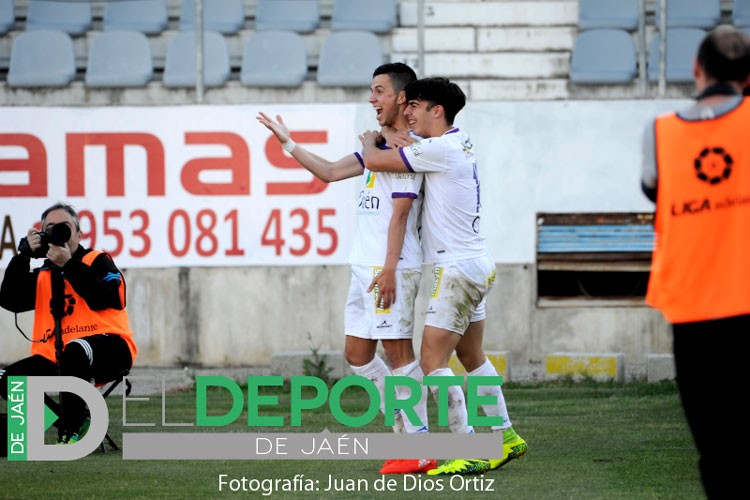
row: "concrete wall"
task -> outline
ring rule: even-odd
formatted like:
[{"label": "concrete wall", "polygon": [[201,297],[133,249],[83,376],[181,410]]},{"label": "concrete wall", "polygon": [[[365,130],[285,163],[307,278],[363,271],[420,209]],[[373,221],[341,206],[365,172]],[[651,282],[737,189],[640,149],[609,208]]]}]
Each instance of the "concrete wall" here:
[{"label": "concrete wall", "polygon": [[[142,366],[268,366],[273,354],[288,351],[308,351],[311,344],[324,350],[343,350],[343,306],[349,281],[348,266],[325,267],[288,267],[134,269],[125,271],[128,288],[128,310],[139,348],[138,364]],[[535,293],[535,266],[527,264],[502,265],[498,266],[497,284],[489,298],[485,348],[494,351],[509,351],[515,378],[524,378],[543,369],[542,363],[546,355],[554,351],[623,352],[629,374],[644,375],[647,354],[671,352],[667,326],[658,313],[640,304],[611,307],[593,307],[582,304],[557,307],[537,307]],[[6,364],[29,354],[29,345],[14,328],[12,313],[3,310],[0,314],[0,365]],[[421,342],[422,317],[431,283],[429,273],[425,271],[417,304],[416,349]],[[30,336],[32,313],[19,314],[21,327]]]}]

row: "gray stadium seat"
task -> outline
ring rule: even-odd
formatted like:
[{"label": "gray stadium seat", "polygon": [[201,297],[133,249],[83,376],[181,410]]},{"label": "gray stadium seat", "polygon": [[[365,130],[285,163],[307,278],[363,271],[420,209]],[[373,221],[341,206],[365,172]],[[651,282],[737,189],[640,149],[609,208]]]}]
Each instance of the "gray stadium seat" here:
[{"label": "gray stadium seat", "polygon": [[244,86],[297,87],[305,80],[307,72],[307,62],[305,45],[301,36],[297,32],[269,30],[256,32],[253,36],[247,39],[244,46],[240,80]]},{"label": "gray stadium seat", "polygon": [[736,27],[745,28],[750,26],[750,0],[735,0],[733,8],[733,22]]},{"label": "gray stadium seat", "polygon": [[382,49],[379,40],[373,33],[360,31],[345,31],[341,32],[332,32],[324,41],[321,47],[317,75],[317,81],[320,86],[369,87],[372,77],[372,73],[375,68],[383,63]]},{"label": "gray stadium seat", "polygon": [[11,30],[15,23],[15,16],[13,0],[0,0],[0,34],[5,33]]},{"label": "gray stadium seat", "polygon": [[[675,28],[667,30],[666,57],[666,81],[670,83],[693,83],[693,65],[699,45],[707,33],[703,30],[695,28]],[[652,40],[648,60],[648,79],[652,82],[658,81],[659,73],[659,44],[660,38],[657,33]]]},{"label": "gray stadium seat", "polygon": [[[195,50],[196,37],[194,31],[185,31],[177,34],[168,45],[163,80],[165,87],[194,87],[196,80],[196,61]],[[222,86],[230,76],[230,68],[228,48],[225,39],[221,34],[214,31],[204,31],[204,87],[215,87]]]},{"label": "gray stadium seat", "polygon": [[320,23],[319,0],[258,0],[256,11],[256,30],[286,30],[307,33],[315,31]]},{"label": "gray stadium seat", "polygon": [[82,2],[70,2],[46,0],[29,0],[26,23],[26,30],[60,30],[72,35],[82,35],[91,27],[92,19],[91,3],[86,1]]},{"label": "gray stadium seat", "polygon": [[580,0],[579,5],[579,11],[578,26],[580,30],[610,28],[624,29],[630,31],[636,30],[638,26],[638,0]]},{"label": "gray stadium seat", "polygon": [[625,84],[633,81],[637,74],[636,51],[632,36],[627,31],[616,29],[592,29],[580,33],[575,41],[572,53],[570,78],[572,82],[584,84]]},{"label": "gray stadium seat", "polygon": [[145,86],[152,78],[153,68],[150,45],[146,35],[137,31],[116,30],[103,32],[90,42],[85,81],[86,85],[90,87],[130,87]]},{"label": "gray stadium seat", "polygon": [[333,30],[361,30],[382,33],[389,32],[397,23],[397,9],[396,0],[336,0],[333,9],[331,24]]},{"label": "gray stadium seat", "polygon": [[56,30],[36,30],[22,32],[15,38],[11,50],[10,63],[7,80],[9,85],[13,87],[59,87],[66,86],[74,79],[76,71],[74,50],[73,43],[69,35],[62,31]]},{"label": "gray stadium seat", "polygon": [[160,34],[168,26],[168,15],[167,0],[120,0],[105,2],[103,16],[103,30],[133,30],[152,35]]},{"label": "gray stadium seat", "polygon": [[[716,26],[719,22],[721,14],[720,4],[720,0],[668,0],[667,5],[667,27],[672,28],[695,28],[710,29]],[[656,26],[659,26],[661,13],[660,2],[656,1]]]},{"label": "gray stadium seat", "polygon": [[[203,29],[206,30],[216,31],[225,34],[235,34],[243,27],[245,19],[243,0],[203,0]],[[195,0],[183,0],[180,13],[180,31],[189,31],[195,29]]]}]

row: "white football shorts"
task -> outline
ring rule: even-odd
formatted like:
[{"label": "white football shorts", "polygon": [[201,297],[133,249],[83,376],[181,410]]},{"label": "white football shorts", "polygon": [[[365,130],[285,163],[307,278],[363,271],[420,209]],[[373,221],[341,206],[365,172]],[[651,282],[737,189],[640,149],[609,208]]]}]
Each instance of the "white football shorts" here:
[{"label": "white football shorts", "polygon": [[361,338],[378,340],[385,339],[409,339],[413,338],[414,322],[414,303],[417,296],[422,273],[420,269],[396,270],[396,301],[387,309],[377,308],[375,291],[368,293],[367,291],[373,279],[382,268],[378,267],[358,265],[352,265],[350,287],[345,309],[345,334]]},{"label": "white football shorts", "polygon": [[463,335],[470,323],[486,319],[486,297],[494,284],[496,274],[495,265],[491,256],[487,254],[476,258],[446,263],[435,264],[433,268],[433,282],[425,318],[425,325],[443,329]]}]

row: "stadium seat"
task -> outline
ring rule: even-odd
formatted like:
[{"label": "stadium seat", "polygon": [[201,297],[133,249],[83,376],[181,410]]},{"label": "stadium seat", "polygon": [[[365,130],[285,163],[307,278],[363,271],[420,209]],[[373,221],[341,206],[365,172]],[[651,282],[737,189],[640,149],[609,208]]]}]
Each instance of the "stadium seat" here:
[{"label": "stadium seat", "polygon": [[[194,87],[196,82],[196,37],[194,31],[185,31],[177,34],[168,45],[163,80],[165,87]],[[204,87],[215,87],[222,86],[230,76],[230,66],[228,49],[225,39],[221,34],[214,31],[204,31]]]},{"label": "stadium seat", "polygon": [[286,30],[307,33],[315,31],[320,23],[319,0],[258,0],[256,11],[256,30]]},{"label": "stadium seat", "polygon": [[[666,71],[665,78],[668,83],[693,83],[693,65],[698,48],[706,33],[703,29],[692,28],[675,28],[667,31],[666,55]],[[659,75],[659,48],[660,38],[657,33],[652,40],[648,60],[648,79],[652,82],[658,81]]]},{"label": "stadium seat", "polygon": [[91,2],[70,2],[47,0],[29,0],[26,23],[26,30],[60,30],[72,35],[82,35],[91,27],[92,17]]},{"label": "stadium seat", "polygon": [[116,30],[103,32],[91,41],[89,50],[85,81],[86,85],[90,87],[124,87],[145,86],[152,78],[153,68],[150,44],[145,34],[137,31]]},{"label": "stadium seat", "polygon": [[103,16],[103,30],[133,30],[155,36],[165,30],[168,24],[167,0],[120,0],[105,2]]},{"label": "stadium seat", "polygon": [[335,0],[331,22],[332,30],[356,30],[371,31],[377,33],[388,33],[397,23],[397,9],[396,0]]},{"label": "stadium seat", "polygon": [[15,23],[15,14],[13,0],[0,0],[0,34],[10,31],[13,27]]},{"label": "stadium seat", "polygon": [[271,30],[256,32],[253,36],[247,39],[244,45],[240,79],[244,86],[299,87],[307,75],[307,62],[306,51],[303,39],[298,33],[290,31],[280,31]]},{"label": "stadium seat", "polygon": [[750,27],[750,0],[735,0],[733,8],[733,22],[735,26],[741,28],[745,28]]},{"label": "stadium seat", "polygon": [[578,26],[580,30],[610,28],[622,29],[630,31],[636,30],[638,26],[638,0],[580,0],[579,7]]},{"label": "stadium seat", "polygon": [[616,29],[592,29],[580,33],[575,41],[572,53],[570,78],[572,82],[584,84],[625,84],[633,81],[637,74],[636,51],[632,36],[627,31]]},{"label": "stadium seat", "polygon": [[[245,19],[244,10],[244,4],[243,0],[203,0],[203,29],[219,32],[223,34],[235,34],[243,27]],[[180,13],[180,31],[191,31],[195,29],[195,0],[183,0]]]},{"label": "stadium seat", "polygon": [[366,87],[370,85],[373,70],[383,63],[382,49],[379,40],[373,33],[360,31],[332,32],[324,41],[321,47],[317,75],[317,81],[320,86]]},{"label": "stadium seat", "polygon": [[[719,22],[721,14],[720,4],[720,0],[668,0],[667,5],[667,28],[695,28],[710,29],[716,26]],[[656,26],[659,26],[661,13],[660,2],[656,1]]]},{"label": "stadium seat", "polygon": [[62,31],[45,30],[23,31],[15,38],[11,50],[10,63],[7,80],[9,85],[13,87],[60,87],[68,85],[74,78],[76,73],[75,58],[73,43],[69,35]]}]

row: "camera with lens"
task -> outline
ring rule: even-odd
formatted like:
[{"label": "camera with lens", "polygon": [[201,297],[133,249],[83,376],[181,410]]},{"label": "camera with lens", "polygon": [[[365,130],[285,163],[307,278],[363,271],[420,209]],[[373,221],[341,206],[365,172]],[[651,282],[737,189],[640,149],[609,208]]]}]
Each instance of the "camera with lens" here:
[{"label": "camera with lens", "polygon": [[26,237],[21,239],[18,250],[20,254],[30,258],[44,258],[49,250],[49,245],[64,246],[71,236],[71,231],[68,225],[64,223],[54,224],[48,232],[42,231],[37,233],[41,239],[41,246],[36,251],[32,251]]}]

